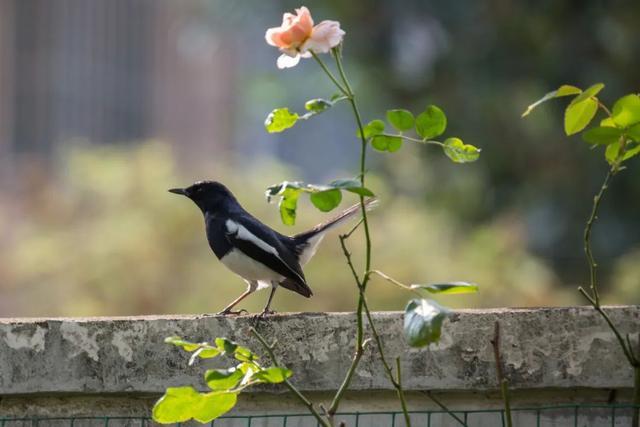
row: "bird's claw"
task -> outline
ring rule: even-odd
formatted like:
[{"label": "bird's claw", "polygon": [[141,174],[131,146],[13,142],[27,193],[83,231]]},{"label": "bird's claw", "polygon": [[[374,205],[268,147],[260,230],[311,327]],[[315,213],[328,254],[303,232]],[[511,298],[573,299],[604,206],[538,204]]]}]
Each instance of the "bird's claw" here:
[{"label": "bird's claw", "polygon": [[224,310],[216,314],[219,315],[240,315],[244,313],[248,314],[248,311],[245,309],[241,309],[237,311],[233,311],[229,309],[230,310]]},{"label": "bird's claw", "polygon": [[262,312],[253,316],[254,319],[256,320],[260,320],[264,319],[268,316],[276,313],[275,311],[271,310],[263,310]]}]

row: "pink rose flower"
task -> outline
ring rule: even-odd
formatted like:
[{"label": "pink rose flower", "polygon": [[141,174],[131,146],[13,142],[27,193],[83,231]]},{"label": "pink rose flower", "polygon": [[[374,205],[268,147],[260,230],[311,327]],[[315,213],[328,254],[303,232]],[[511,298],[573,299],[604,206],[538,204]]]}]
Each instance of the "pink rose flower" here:
[{"label": "pink rose flower", "polygon": [[278,69],[294,67],[302,58],[311,58],[311,52],[318,53],[327,53],[332,48],[340,44],[345,33],[340,27],[340,22],[325,20],[315,26],[309,10],[303,6],[295,10],[297,14],[284,13],[282,26],[268,29],[265,34],[265,38],[268,44],[279,48],[282,54],[277,61]]}]

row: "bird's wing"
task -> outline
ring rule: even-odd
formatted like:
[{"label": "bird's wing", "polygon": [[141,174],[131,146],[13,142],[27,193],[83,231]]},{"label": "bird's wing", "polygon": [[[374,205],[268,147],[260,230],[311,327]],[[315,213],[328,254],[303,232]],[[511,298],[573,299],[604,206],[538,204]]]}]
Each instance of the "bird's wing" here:
[{"label": "bird's wing", "polygon": [[[298,256],[299,263],[304,266],[316,252],[318,246],[326,232],[357,215],[361,213],[361,205],[358,203],[341,212],[341,213],[325,222],[317,225],[312,229],[302,233],[292,236],[289,241],[291,246]],[[377,205],[377,198],[368,198],[364,203],[367,211],[374,209]]]},{"label": "bird's wing", "polygon": [[229,218],[225,223],[226,231],[225,236],[231,244],[246,255],[285,277],[289,286],[284,286],[305,296],[310,296],[311,291],[306,282],[304,275],[295,255],[290,252],[267,227],[248,217]]}]

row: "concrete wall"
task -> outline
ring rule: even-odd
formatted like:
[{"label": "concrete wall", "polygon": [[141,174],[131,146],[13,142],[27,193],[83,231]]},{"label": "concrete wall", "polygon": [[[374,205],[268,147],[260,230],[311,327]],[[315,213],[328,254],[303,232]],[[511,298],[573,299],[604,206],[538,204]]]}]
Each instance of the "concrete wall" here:
[{"label": "concrete wall", "polygon": [[[194,384],[202,386],[202,373],[210,366],[225,366],[223,358],[187,367],[188,358],[183,351],[163,343],[165,336],[178,335],[193,341],[202,341],[225,335],[261,353],[261,347],[248,335],[249,327],[255,323],[250,317],[189,316],[149,316],[125,318],[52,319],[0,319],[0,417],[45,416],[109,416],[146,417],[153,402],[169,386]],[[441,343],[424,349],[409,349],[402,336],[402,313],[376,313],[374,317],[391,359],[400,356],[404,368],[403,383],[408,391],[410,410],[425,411],[438,409],[423,393],[432,390],[454,410],[500,408],[496,387],[494,358],[490,341],[496,319],[501,323],[503,356],[513,392],[514,406],[535,406],[541,404],[628,402],[633,381],[632,373],[614,337],[597,313],[589,308],[461,310],[445,324]],[[355,316],[350,313],[307,313],[276,315],[258,323],[257,328],[265,336],[279,339],[277,352],[283,363],[294,371],[293,382],[313,398],[325,402],[338,386],[350,362],[355,332]],[[375,353],[370,346],[363,359],[341,410],[349,412],[399,411],[398,405],[391,387],[383,374]],[[280,387],[264,387],[242,395],[233,415],[304,413],[304,408]],[[609,308],[612,319],[624,332],[639,332],[640,306]],[[580,413],[580,425],[610,425],[610,410],[592,410]],[[558,411],[543,414],[543,419],[573,424],[574,412]],[[489,414],[469,423],[475,426],[500,425],[499,416]],[[359,425],[392,425],[391,420],[373,415],[369,421],[362,418]],[[430,425],[457,425],[451,417],[434,415]],[[535,412],[520,413],[520,425],[535,425]],[[282,425],[282,421],[254,419],[251,426]],[[316,425],[301,418],[289,420],[287,426]],[[624,422],[630,411],[618,410],[616,422]],[[415,415],[416,424],[427,425],[427,415]],[[119,420],[111,420],[108,425],[119,425]]]}]

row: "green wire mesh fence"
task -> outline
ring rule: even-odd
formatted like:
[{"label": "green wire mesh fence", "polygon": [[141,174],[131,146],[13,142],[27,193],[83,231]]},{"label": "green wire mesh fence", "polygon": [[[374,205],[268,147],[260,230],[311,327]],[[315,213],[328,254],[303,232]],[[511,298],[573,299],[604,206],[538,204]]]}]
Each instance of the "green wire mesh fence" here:
[{"label": "green wire mesh fence", "polygon": [[[604,427],[630,426],[633,412],[637,406],[620,404],[581,404],[577,405],[563,405],[512,409],[513,425],[519,427]],[[477,409],[479,410],[431,411],[410,411],[410,417],[413,427],[507,427],[505,412],[499,409]],[[147,427],[158,425],[149,418],[136,417],[0,417],[0,427],[114,427],[118,426]],[[318,427],[317,421],[310,414],[267,414],[263,415],[236,415],[224,416],[208,424],[212,427]],[[400,412],[354,412],[336,414],[336,425],[342,425],[346,427],[405,427],[404,415]],[[196,425],[194,423],[183,423],[176,426]]]}]

